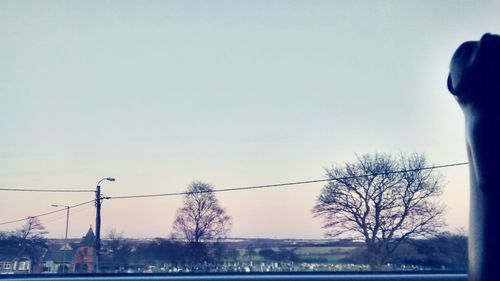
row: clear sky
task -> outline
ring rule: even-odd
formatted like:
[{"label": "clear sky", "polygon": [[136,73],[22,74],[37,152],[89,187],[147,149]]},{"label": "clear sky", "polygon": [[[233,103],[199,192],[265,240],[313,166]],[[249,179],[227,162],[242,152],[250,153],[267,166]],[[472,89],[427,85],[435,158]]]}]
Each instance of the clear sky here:
[{"label": "clear sky", "polygon": [[[100,177],[116,176],[117,182],[102,184],[105,195],[121,195],[183,191],[192,180],[202,180],[221,188],[323,178],[325,167],[353,160],[355,153],[387,152],[392,153],[424,152],[432,163],[441,164],[466,161],[462,113],[446,89],[447,67],[453,51],[463,40],[478,39],[485,32],[500,33],[500,1],[119,1],[1,1],[0,6],[0,188],[30,188],[93,189]],[[315,184],[286,188],[218,194],[219,200],[234,220],[231,237],[276,237],[321,238],[323,234],[319,220],[311,218],[311,210],[322,185]],[[182,197],[105,201],[103,207],[103,232],[114,228],[132,237],[165,237],[170,233],[175,211],[182,203]],[[51,211],[50,204],[76,204],[93,198],[93,194],[51,194],[0,192],[0,222]],[[467,166],[440,170],[447,180],[442,201],[448,205],[447,219],[450,229],[467,226],[468,194]],[[93,205],[71,210],[70,237],[81,237],[94,219]],[[65,214],[61,213],[41,219],[53,237],[63,237]],[[13,230],[21,224],[1,225],[0,230]]]}]

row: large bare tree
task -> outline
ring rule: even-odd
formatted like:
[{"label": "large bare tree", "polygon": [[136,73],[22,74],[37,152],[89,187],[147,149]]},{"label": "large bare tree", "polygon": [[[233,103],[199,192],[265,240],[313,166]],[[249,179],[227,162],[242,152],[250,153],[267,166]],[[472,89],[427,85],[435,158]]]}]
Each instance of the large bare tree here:
[{"label": "large bare tree", "polygon": [[440,175],[432,169],[426,169],[426,157],[422,154],[402,155],[398,157],[378,153],[373,155],[365,154],[357,157],[357,161],[353,163],[347,163],[342,167],[335,167],[326,170],[326,174],[331,180],[323,189],[313,210],[314,216],[322,218],[324,222],[323,227],[329,230],[327,235],[334,237],[349,236],[362,239],[366,246],[368,262],[372,270],[378,269],[402,242],[411,238],[421,237],[437,233],[444,224],[443,218],[444,208],[437,200],[442,191]]},{"label": "large bare tree", "polygon": [[231,224],[231,219],[224,209],[220,206],[218,201],[213,192],[213,186],[202,182],[192,182],[187,189],[187,193],[184,198],[184,206],[177,210],[177,215],[173,225],[173,234],[174,236],[183,238],[189,242],[198,244],[204,241],[211,241],[215,239],[223,237],[229,232]]}]

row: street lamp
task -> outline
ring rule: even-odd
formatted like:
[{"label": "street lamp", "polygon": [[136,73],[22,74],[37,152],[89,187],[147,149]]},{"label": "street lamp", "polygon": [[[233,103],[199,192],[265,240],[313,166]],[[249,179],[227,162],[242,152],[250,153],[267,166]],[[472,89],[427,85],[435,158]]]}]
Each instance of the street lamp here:
[{"label": "street lamp", "polygon": [[96,209],[96,227],[95,248],[95,267],[94,272],[98,273],[99,271],[99,267],[100,249],[101,245],[100,240],[101,216],[101,206],[102,202],[101,193],[101,188],[100,183],[104,181],[108,181],[113,182],[115,181],[115,178],[109,177],[105,177],[107,178],[103,178],[97,182],[96,189],[96,197],[95,201]]},{"label": "street lamp", "polygon": [[62,247],[63,253],[63,273],[66,273],[66,252],[68,249],[68,243],[67,239],[68,233],[69,213],[69,211],[70,207],[65,205],[59,205],[53,204],[52,207],[62,207],[66,208],[66,224],[65,235],[64,246]]}]

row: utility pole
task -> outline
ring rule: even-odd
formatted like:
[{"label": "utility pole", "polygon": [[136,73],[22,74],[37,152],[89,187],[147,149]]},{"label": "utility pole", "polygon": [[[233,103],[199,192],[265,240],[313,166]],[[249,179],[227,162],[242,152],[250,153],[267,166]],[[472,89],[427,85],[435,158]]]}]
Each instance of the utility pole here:
[{"label": "utility pole", "polygon": [[100,183],[103,181],[111,181],[111,182],[115,181],[115,178],[109,177],[101,179],[97,182],[95,194],[96,196],[95,200],[96,212],[96,224],[95,247],[94,273],[99,273],[99,263],[100,255],[101,241],[100,237],[101,221],[101,203],[102,205],[101,188]]},{"label": "utility pole", "polygon": [[97,273],[99,272],[99,267],[100,249],[101,245],[100,241],[100,237],[101,215],[101,206],[102,202],[100,185],[97,185],[95,194],[96,194],[95,204],[96,208],[96,226],[95,247],[95,267],[94,272]]},{"label": "utility pole", "polygon": [[66,251],[70,250],[71,248],[68,243],[67,237],[68,235],[68,230],[69,216],[69,212],[70,206],[64,205],[57,205],[53,204],[52,207],[62,207],[66,208],[66,220],[65,237],[64,244],[62,248],[63,252],[63,266],[62,273],[66,273]]},{"label": "utility pole", "polygon": [[63,273],[66,273],[66,251],[70,249],[66,249],[69,248],[70,248],[68,244],[68,238],[67,240],[68,232],[69,214],[69,206],[66,206],[66,215],[67,219],[66,220],[65,237],[65,243],[63,253]]}]

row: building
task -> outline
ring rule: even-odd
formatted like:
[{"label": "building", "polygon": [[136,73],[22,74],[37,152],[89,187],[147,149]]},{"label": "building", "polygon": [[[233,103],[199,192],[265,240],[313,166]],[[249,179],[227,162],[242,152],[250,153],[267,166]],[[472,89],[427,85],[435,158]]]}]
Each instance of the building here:
[{"label": "building", "polygon": [[10,274],[14,273],[13,269],[13,265],[15,263],[11,260],[5,258],[1,259],[0,257],[0,274]]},{"label": "building", "polygon": [[86,235],[82,237],[82,239],[78,245],[74,254],[71,260],[70,272],[81,273],[94,273],[95,253],[95,236],[93,231],[91,227],[90,227]]},{"label": "building", "polygon": [[[17,259],[14,261],[13,268],[15,273],[25,274],[34,272],[33,271],[32,262],[32,260],[28,258],[20,258],[22,259]],[[38,272],[40,271],[35,271]]]},{"label": "building", "polygon": [[16,258],[12,259],[6,258],[0,258],[0,274],[23,274],[32,273],[32,261],[28,258]]},{"label": "building", "polygon": [[[77,243],[68,244],[59,245],[61,244],[54,245],[50,245],[44,257],[44,264],[43,262],[44,273],[66,273],[71,272],[71,262],[76,253],[76,250],[79,244]],[[63,269],[65,265],[66,269]]]}]

